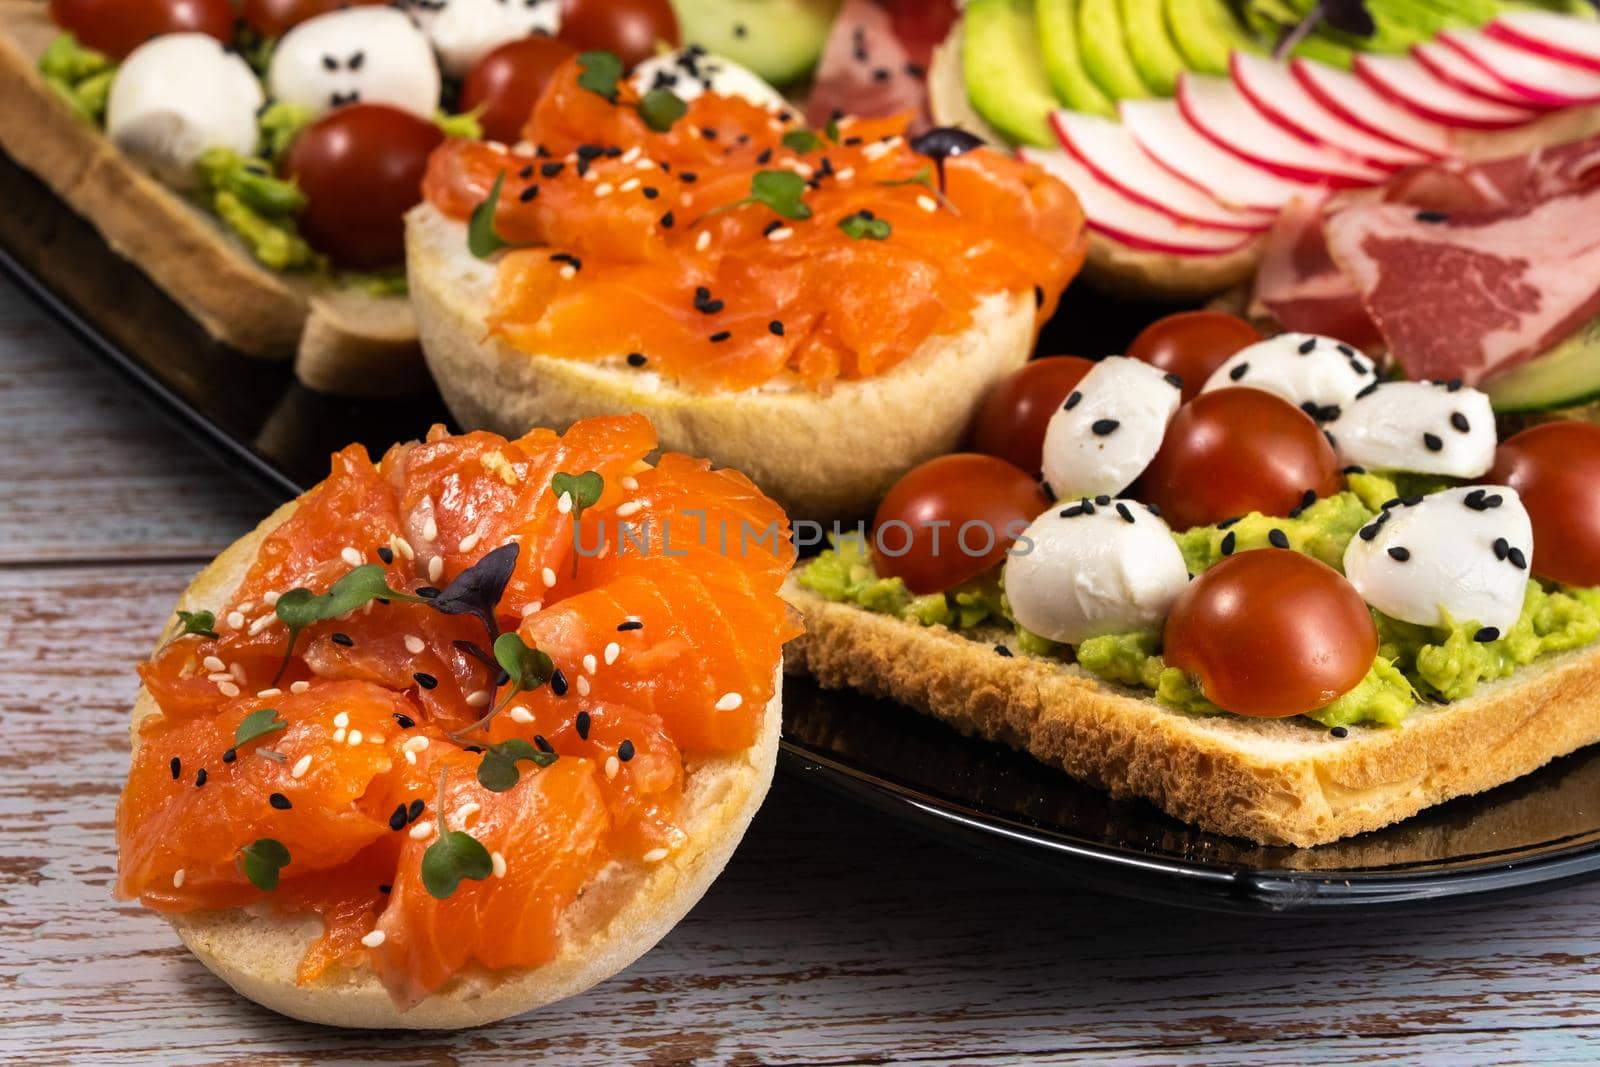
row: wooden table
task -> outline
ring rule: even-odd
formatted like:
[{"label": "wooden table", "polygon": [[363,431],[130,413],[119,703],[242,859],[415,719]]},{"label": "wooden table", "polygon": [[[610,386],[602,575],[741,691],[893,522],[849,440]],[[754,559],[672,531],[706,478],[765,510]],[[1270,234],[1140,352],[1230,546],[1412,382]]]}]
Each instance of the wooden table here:
[{"label": "wooden table", "polygon": [[459,1035],[350,1035],[284,1020],[238,997],[193,960],[160,918],[110,896],[114,864],[112,812],[126,766],[126,713],[135,689],[133,672],[192,573],[267,510],[267,503],[153,414],[5,283],[0,282],[0,846],[0,1061],[165,1063],[345,1061],[470,1062],[813,1064],[879,1063],[1162,1062],[1593,1062],[1600,1058],[1600,881],[1472,910],[1414,916],[1266,920],[1220,917],[1086,894],[952,849],[793,779],[782,778],[725,875],[679,928],[641,962],[578,1000],[492,1027]]}]

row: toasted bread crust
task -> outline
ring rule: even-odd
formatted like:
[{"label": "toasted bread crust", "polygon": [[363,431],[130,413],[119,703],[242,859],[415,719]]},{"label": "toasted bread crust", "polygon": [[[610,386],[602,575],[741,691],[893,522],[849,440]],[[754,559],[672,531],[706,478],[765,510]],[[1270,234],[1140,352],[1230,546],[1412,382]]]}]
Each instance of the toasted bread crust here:
[{"label": "toasted bread crust", "polygon": [[[562,916],[562,947],[556,959],[535,969],[495,973],[476,969],[460,975],[439,992],[407,1011],[400,1011],[371,971],[336,967],[313,983],[297,984],[295,971],[309,943],[322,932],[316,918],[279,916],[259,908],[165,915],[185,944],[203,964],[244,996],[283,1014],[306,1021],[349,1028],[402,1029],[455,1029],[477,1026],[522,1013],[578,993],[624,969],[656,944],[696,903],[725,866],[764,798],[773,777],[781,718],[781,687],[767,706],[758,739],[744,754],[686,761],[682,828],[688,843],[657,864],[612,862]],[[197,576],[176,604],[181,610],[214,609],[227,600],[256,557],[262,540],[291,514],[297,504],[290,501],[222,553]],[[142,686],[130,720],[130,741],[137,752],[142,720],[162,712]]]},{"label": "toasted bread crust", "polygon": [[1099,681],[1074,665],[1019,654],[1008,659],[993,648],[1009,636],[999,627],[970,637],[825,600],[790,579],[784,594],[804,614],[807,632],[788,647],[788,669],[810,673],[825,687],[850,687],[895,700],[945,721],[961,731],[1013,746],[1117,795],[1147,797],[1169,813],[1211,831],[1274,845],[1311,846],[1389,825],[1451,798],[1480,792],[1528,773],[1559,756],[1600,740],[1600,648],[1579,649],[1524,668],[1511,679],[1485,685],[1475,697],[1445,706],[1418,708],[1400,728],[1354,727],[1341,739],[1307,719],[1271,720],[1189,715],[1160,706],[1144,695]]}]

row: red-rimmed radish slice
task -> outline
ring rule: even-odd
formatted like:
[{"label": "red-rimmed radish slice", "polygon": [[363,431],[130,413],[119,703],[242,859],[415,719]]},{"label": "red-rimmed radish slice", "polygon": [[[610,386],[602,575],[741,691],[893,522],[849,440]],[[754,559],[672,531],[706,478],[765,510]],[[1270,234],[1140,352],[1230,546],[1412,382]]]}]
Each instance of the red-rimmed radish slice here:
[{"label": "red-rimmed radish slice", "polygon": [[1064,150],[1101,180],[1131,200],[1185,222],[1248,233],[1264,232],[1273,219],[1271,213],[1229,208],[1204,191],[1174,176],[1143,150],[1126,127],[1110,119],[1061,109],[1051,115],[1051,123]]},{"label": "red-rimmed radish slice", "polygon": [[1529,121],[1533,113],[1525,109],[1499,104],[1472,96],[1440,80],[1411,58],[1399,56],[1357,55],[1353,63],[1356,74],[1374,91],[1429,121],[1449,126],[1479,129],[1502,129],[1524,124]]},{"label": "red-rimmed radish slice", "polygon": [[1548,58],[1565,62],[1600,73],[1600,23],[1547,12],[1517,11],[1501,15],[1485,28],[1486,35]]},{"label": "red-rimmed radish slice", "polygon": [[1454,88],[1476,98],[1524,110],[1532,110],[1536,105],[1521,96],[1483,69],[1455,51],[1436,41],[1429,41],[1412,46],[1411,56],[1431,75]]},{"label": "red-rimmed radish slice", "polygon": [[1321,105],[1293,75],[1286,64],[1258,55],[1236,52],[1229,59],[1234,84],[1251,105],[1271,122],[1310,144],[1337,151],[1388,171],[1434,158],[1416,149],[1405,148],[1366,132]]},{"label": "red-rimmed radish slice", "polygon": [[1223,203],[1241,209],[1273,212],[1316,187],[1315,183],[1295,182],[1270,173],[1243,160],[1212,143],[1189,125],[1173,100],[1125,100],[1118,103],[1120,117],[1139,145],[1168,172],[1213,196]]},{"label": "red-rimmed radish slice", "polygon": [[1600,72],[1588,71],[1562,61],[1543,57],[1483,35],[1446,31],[1439,34],[1438,41],[1495,79],[1525,101],[1534,105],[1555,108],[1600,103]]},{"label": "red-rimmed radish slice", "polygon": [[1410,148],[1434,158],[1444,158],[1452,153],[1452,133],[1450,127],[1426,120],[1407,108],[1378,93],[1354,74],[1313,61],[1296,57],[1289,62],[1292,75],[1317,103],[1346,121],[1372,135],[1400,146]]},{"label": "red-rimmed radish slice", "polygon": [[1299,181],[1341,187],[1365,186],[1382,182],[1387,172],[1338,151],[1312,146],[1268,120],[1255,109],[1233,83],[1224,78],[1186,73],[1180,77],[1177,99],[1181,113],[1197,131],[1219,146],[1268,172]]},{"label": "red-rimmed radish slice", "polygon": [[1234,251],[1257,239],[1251,235],[1182,222],[1130,199],[1100,179],[1065,151],[1028,148],[1019,149],[1020,157],[1041,166],[1067,184],[1079,199],[1089,228],[1135,249],[1184,256],[1210,256]]}]

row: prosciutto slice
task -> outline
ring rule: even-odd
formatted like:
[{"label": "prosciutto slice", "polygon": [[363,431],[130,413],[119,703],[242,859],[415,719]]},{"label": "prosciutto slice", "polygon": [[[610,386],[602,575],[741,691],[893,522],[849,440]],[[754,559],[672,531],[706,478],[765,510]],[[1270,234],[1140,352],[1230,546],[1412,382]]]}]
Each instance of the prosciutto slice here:
[{"label": "prosciutto slice", "polygon": [[1470,384],[1513,368],[1549,347],[1600,312],[1600,184],[1504,208],[1449,214],[1395,202],[1354,204],[1330,214],[1323,223],[1329,253],[1353,285],[1396,360],[1412,378],[1461,379]]},{"label": "prosciutto slice", "polygon": [[807,122],[820,128],[838,113],[882,118],[909,111],[917,114],[912,132],[926,125],[926,75],[896,34],[889,10],[870,0],[845,0],[831,29],[820,58],[806,106]]},{"label": "prosciutto slice", "polygon": [[1358,293],[1331,257],[1323,232],[1323,215],[1328,193],[1295,199],[1281,211],[1267,237],[1256,280],[1255,301],[1290,331],[1331,336],[1369,352],[1382,345],[1382,339],[1363,307]]}]

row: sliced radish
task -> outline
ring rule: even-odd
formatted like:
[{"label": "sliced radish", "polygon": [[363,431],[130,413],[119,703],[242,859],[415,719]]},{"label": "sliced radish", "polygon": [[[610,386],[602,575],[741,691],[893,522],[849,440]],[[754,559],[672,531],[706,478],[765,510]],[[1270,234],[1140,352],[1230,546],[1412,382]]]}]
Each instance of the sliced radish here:
[{"label": "sliced radish", "polygon": [[1321,105],[1293,75],[1287,65],[1259,55],[1236,52],[1231,55],[1230,64],[1234,84],[1251,105],[1271,122],[1310,144],[1331,149],[1360,160],[1369,165],[1389,170],[1426,161],[1431,157],[1414,149],[1405,148],[1363,131]]},{"label": "sliced radish", "polygon": [[1229,208],[1204,191],[1174,176],[1145,152],[1125,126],[1105,118],[1062,109],[1051,115],[1051,122],[1063,149],[1100,180],[1131,200],[1185,222],[1248,233],[1261,233],[1271,225],[1271,213]]},{"label": "sliced radish", "polygon": [[1247,210],[1274,212],[1316,186],[1311,183],[1290,181],[1248,163],[1222,149],[1192,129],[1173,100],[1123,100],[1118,104],[1120,118],[1142,148],[1171,174],[1208,193],[1226,205]]},{"label": "sliced radish", "polygon": [[1600,73],[1600,23],[1546,12],[1520,11],[1499,15],[1484,31],[1489,36],[1543,56]]},{"label": "sliced radish", "polygon": [[1536,106],[1477,65],[1435,40],[1418,44],[1412,47],[1411,54],[1426,71],[1441,81],[1475,98],[1530,111]]},{"label": "sliced radish", "polygon": [[1483,35],[1444,31],[1437,36],[1440,43],[1497,80],[1526,102],[1539,106],[1555,108],[1600,103],[1600,73],[1580,69],[1571,64],[1543,57]]},{"label": "sliced radish", "polygon": [[1219,146],[1269,172],[1298,181],[1348,187],[1376,184],[1384,179],[1386,171],[1366,164],[1343,153],[1310,145],[1264,118],[1228,79],[1187,73],[1180,77],[1177,96],[1180,111],[1196,130]]},{"label": "sliced radish", "polygon": [[1252,235],[1182,222],[1130,199],[1095,176],[1090,170],[1064,151],[1027,148],[1018,149],[1020,157],[1041,166],[1067,184],[1079,198],[1089,228],[1135,249],[1184,256],[1203,256],[1231,252],[1243,247],[1255,239]]},{"label": "sliced radish", "polygon": [[1295,58],[1290,61],[1290,69],[1295,78],[1319,104],[1351,124],[1375,136],[1401,146],[1411,148],[1434,158],[1442,158],[1451,154],[1453,133],[1449,127],[1425,119],[1378,93],[1354,74],[1304,58]]},{"label": "sliced radish", "polygon": [[1481,129],[1501,129],[1524,124],[1533,116],[1528,110],[1495,103],[1472,96],[1438,79],[1409,57],[1362,54],[1354,58],[1355,73],[1374,91],[1430,121],[1450,126]]}]

